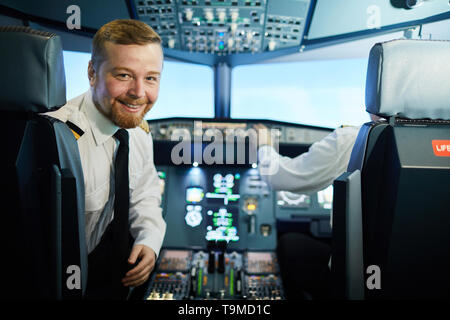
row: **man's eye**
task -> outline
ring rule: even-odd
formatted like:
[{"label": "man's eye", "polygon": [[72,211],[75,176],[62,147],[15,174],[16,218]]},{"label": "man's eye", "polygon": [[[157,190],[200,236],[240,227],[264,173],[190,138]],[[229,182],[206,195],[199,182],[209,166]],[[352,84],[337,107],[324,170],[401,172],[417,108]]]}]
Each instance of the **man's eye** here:
[{"label": "man's eye", "polygon": [[130,75],[126,74],[118,74],[116,77],[120,79],[127,80],[125,79],[130,79]]},{"label": "man's eye", "polygon": [[155,76],[148,76],[146,79],[147,81],[156,82],[159,80],[159,77]]}]

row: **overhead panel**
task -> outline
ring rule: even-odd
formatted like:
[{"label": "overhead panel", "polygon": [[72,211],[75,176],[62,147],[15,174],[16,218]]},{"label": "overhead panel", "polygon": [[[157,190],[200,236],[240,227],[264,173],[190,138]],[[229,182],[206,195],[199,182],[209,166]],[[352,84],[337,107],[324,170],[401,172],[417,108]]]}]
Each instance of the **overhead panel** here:
[{"label": "overhead panel", "polygon": [[268,6],[265,33],[265,40],[263,46],[264,49],[272,50],[272,48],[286,48],[300,45],[302,38],[308,12],[309,8],[309,1],[298,1],[291,0],[287,1],[269,1]]},{"label": "overhead panel", "polygon": [[281,49],[300,46],[311,2],[310,0],[157,0],[132,0],[132,9],[137,19],[144,21],[154,28],[162,36],[164,48],[182,51],[217,55],[221,56],[239,53],[259,53]]}]

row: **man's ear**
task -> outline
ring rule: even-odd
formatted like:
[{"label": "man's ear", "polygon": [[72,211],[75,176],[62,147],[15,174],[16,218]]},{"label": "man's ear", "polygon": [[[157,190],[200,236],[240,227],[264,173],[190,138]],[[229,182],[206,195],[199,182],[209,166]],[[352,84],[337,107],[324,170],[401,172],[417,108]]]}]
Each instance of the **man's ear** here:
[{"label": "man's ear", "polygon": [[90,60],[88,64],[88,75],[90,86],[94,86],[96,77],[96,72],[93,66],[92,60]]}]

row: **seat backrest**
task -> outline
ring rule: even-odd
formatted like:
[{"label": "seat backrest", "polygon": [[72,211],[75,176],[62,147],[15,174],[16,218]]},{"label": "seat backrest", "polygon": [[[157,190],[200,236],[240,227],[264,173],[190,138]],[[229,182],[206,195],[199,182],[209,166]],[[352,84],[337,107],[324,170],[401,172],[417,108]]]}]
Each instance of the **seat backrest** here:
[{"label": "seat backrest", "polygon": [[[53,299],[82,298],[87,277],[87,255],[85,249],[84,224],[84,184],[79,153],[76,140],[68,127],[58,120],[38,115],[66,104],[65,79],[61,41],[55,34],[34,30],[24,27],[0,27],[0,49],[2,56],[0,63],[4,76],[0,78],[0,113],[3,124],[0,128],[0,132],[4,138],[1,143],[2,150],[1,167],[2,174],[0,196],[2,207],[2,251],[9,264],[2,263],[2,269],[5,281],[2,287],[9,298],[22,298],[31,294],[36,298],[48,298]],[[67,270],[75,270],[68,266],[74,266],[79,276],[79,289],[67,288]]]},{"label": "seat backrest", "polygon": [[371,265],[379,267],[381,289],[365,287],[365,298],[417,298],[450,297],[450,103],[450,41],[411,40],[396,40],[377,44],[370,51],[366,87],[366,111],[384,117],[387,121],[366,123],[362,128],[355,144],[347,171],[361,170],[361,197],[364,270],[369,270]]}]

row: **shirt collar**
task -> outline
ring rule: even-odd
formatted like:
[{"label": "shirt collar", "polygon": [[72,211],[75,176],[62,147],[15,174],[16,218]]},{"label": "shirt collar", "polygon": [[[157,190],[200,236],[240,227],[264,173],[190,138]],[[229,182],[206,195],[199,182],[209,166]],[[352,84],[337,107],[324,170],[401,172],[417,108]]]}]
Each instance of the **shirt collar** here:
[{"label": "shirt collar", "polygon": [[89,123],[92,130],[92,134],[95,142],[97,146],[101,145],[111,137],[113,136],[115,132],[120,128],[113,123],[113,122],[101,113],[96,107],[92,99],[92,92],[90,88],[86,93],[85,100],[85,112]]}]

